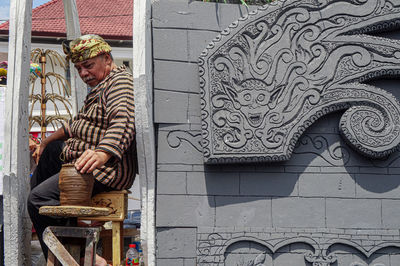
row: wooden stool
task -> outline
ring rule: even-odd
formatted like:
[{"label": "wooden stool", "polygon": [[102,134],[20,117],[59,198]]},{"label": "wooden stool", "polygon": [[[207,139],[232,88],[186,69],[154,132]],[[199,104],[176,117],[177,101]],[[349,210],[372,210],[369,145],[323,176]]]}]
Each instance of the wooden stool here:
[{"label": "wooden stool", "polygon": [[128,199],[129,190],[123,190],[121,191],[113,191],[102,193],[95,195],[92,199],[92,206],[97,207],[105,207],[111,209],[111,213],[107,215],[87,217],[81,217],[78,219],[82,220],[103,221],[105,222],[110,221],[112,222],[112,265],[120,265],[123,254],[123,222],[127,215]]},{"label": "wooden stool", "polygon": [[[58,261],[63,265],[79,266],[81,251],[81,245],[75,242],[78,239],[85,239],[84,260],[84,266],[91,266],[95,265],[96,245],[99,237],[100,229],[99,227],[91,228],[87,227],[50,226],[48,226],[43,233],[43,239],[49,249],[48,256],[47,266],[59,265]],[[69,238],[69,244],[65,245],[67,248],[60,242],[59,238]],[[74,240],[72,243],[70,239]]]},{"label": "wooden stool", "polygon": [[[105,222],[110,221],[112,222],[112,262],[114,266],[120,265],[122,256],[123,236],[123,222],[127,213],[127,202],[130,191],[126,190],[120,191],[111,191],[97,194],[92,199],[92,207],[76,206],[44,206],[39,209],[39,213],[43,215],[51,216],[72,217],[76,217],[80,220],[103,221]],[[59,259],[60,254],[53,254]],[[52,252],[48,243],[46,243],[51,251]],[[86,255],[85,257],[85,263],[86,261]]]}]

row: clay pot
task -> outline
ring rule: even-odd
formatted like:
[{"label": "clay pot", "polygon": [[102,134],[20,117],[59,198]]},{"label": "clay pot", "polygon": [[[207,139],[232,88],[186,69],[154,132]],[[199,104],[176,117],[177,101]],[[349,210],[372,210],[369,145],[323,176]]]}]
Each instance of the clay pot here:
[{"label": "clay pot", "polygon": [[94,179],[92,174],[82,174],[78,172],[75,168],[74,164],[63,164],[59,176],[60,203],[62,205],[66,205],[91,206],[91,197],[94,183]]}]

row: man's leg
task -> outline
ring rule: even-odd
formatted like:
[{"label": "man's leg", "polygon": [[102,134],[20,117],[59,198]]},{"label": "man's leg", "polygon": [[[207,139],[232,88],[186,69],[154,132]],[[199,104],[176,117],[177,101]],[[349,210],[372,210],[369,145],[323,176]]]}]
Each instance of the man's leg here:
[{"label": "man's leg", "polygon": [[[46,146],[32,175],[30,180],[31,192],[28,198],[27,206],[29,215],[30,215],[33,225],[37,233],[42,248],[47,261],[47,247],[42,240],[42,234],[47,225],[54,224],[62,224],[61,218],[58,223],[56,220],[46,216],[39,215],[38,211],[41,206],[50,205],[59,205],[58,194],[59,196],[58,185],[58,172],[60,171],[62,164],[60,157],[61,152],[64,145],[63,141],[53,141]],[[33,191],[36,187],[44,182],[46,183],[39,188]]]},{"label": "man's leg", "polygon": [[[55,206],[60,205],[59,196],[60,194],[58,185],[59,179],[59,174],[57,173],[44,181],[32,189],[28,198],[28,212],[32,221],[34,227],[36,231],[44,254],[47,261],[47,254],[48,250],[46,245],[43,241],[43,237],[42,235],[44,231],[47,226],[56,226],[65,225],[69,219],[63,218],[55,218],[39,214],[39,208],[43,206]],[[112,189],[108,187],[95,180],[93,189],[92,196],[99,193],[106,191],[110,191]]]},{"label": "man's leg", "polygon": [[58,173],[57,173],[34,187],[31,191],[28,197],[27,207],[30,218],[35,229],[41,246],[46,259],[47,261],[47,252],[48,250],[46,245],[43,241],[43,237],[42,235],[46,227],[52,225],[65,225],[68,219],[57,218],[53,218],[48,216],[40,215],[39,212],[39,208],[43,206],[55,206],[59,205]]}]

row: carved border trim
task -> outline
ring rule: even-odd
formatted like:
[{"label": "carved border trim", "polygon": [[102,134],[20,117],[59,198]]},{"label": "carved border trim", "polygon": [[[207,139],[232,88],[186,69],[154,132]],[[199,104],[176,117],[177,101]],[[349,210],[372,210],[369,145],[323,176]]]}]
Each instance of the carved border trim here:
[{"label": "carved border trim", "polygon": [[304,243],[313,248],[314,252],[304,252],[304,259],[316,265],[329,265],[337,261],[336,253],[328,251],[330,247],[336,244],[341,244],[352,247],[368,258],[380,249],[388,247],[393,247],[400,248],[400,230],[396,229],[384,229],[380,230],[366,229],[335,229],[321,228],[317,229],[313,228],[250,228],[217,228],[199,227],[197,237],[197,263],[200,265],[214,265],[212,266],[224,265],[226,250],[233,244],[238,242],[245,241],[257,243],[265,247],[274,253],[279,249],[285,246],[296,243]]}]

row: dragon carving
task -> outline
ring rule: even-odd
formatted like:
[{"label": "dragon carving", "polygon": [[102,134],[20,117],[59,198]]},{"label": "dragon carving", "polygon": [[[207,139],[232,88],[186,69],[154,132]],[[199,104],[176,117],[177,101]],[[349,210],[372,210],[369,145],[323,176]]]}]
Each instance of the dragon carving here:
[{"label": "dragon carving", "polygon": [[377,32],[397,30],[400,26],[400,0],[278,0],[259,8],[233,23],[213,40],[199,57],[202,120],[203,152],[207,163],[229,162],[282,161],[290,158],[297,141],[305,130],[319,118],[330,112],[345,110],[340,121],[339,129],[347,143],[357,151],[369,157],[380,158],[387,156],[398,149],[400,141],[400,104],[392,94],[382,89],[366,84],[368,80],[400,76],[400,41],[391,39],[373,36]]}]

